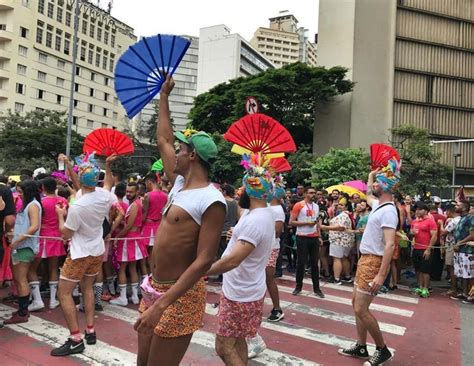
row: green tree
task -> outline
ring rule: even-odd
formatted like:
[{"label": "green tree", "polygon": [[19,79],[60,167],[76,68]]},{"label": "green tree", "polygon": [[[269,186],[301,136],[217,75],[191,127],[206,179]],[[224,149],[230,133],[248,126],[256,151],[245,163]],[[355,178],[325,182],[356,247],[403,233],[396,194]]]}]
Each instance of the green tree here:
[{"label": "green tree", "polygon": [[287,183],[287,187],[295,187],[301,184],[303,185],[311,182],[311,167],[314,160],[314,156],[311,152],[310,146],[303,145],[298,149],[296,153],[290,154],[287,158],[293,169],[288,173],[284,174],[286,178]]},{"label": "green tree", "polygon": [[[66,149],[67,119],[64,112],[50,111],[35,111],[21,115],[17,113],[13,114],[10,112],[6,115],[0,117],[0,146],[2,147],[0,151],[0,165],[7,173],[18,173],[21,169],[25,168],[33,170],[41,166],[51,170],[57,168],[57,158],[60,153],[64,153]],[[79,155],[82,151],[83,137],[72,130],[71,141],[71,156]]]},{"label": "green tree", "polygon": [[216,144],[218,149],[218,156],[211,166],[210,177],[213,182],[221,183],[227,183],[232,185],[239,186],[243,175],[244,169],[240,166],[241,156],[231,152],[232,144],[226,141],[220,133],[213,133],[212,137]]},{"label": "green tree", "polygon": [[337,184],[341,184],[344,182],[354,180],[361,180],[366,181],[370,168],[370,158],[367,152],[361,149],[338,149],[332,148],[327,154],[317,157],[311,167],[312,179],[313,184],[321,188],[325,188]]},{"label": "green tree", "polygon": [[404,125],[397,128],[390,129],[394,137],[392,144],[399,152],[402,160],[401,171],[401,189],[404,193],[413,195],[418,194],[425,198],[432,187],[445,188],[449,185],[448,179],[450,169],[440,162],[441,153],[437,153],[430,144],[430,139],[429,130],[418,128],[412,125]]},{"label": "green tree", "polygon": [[209,91],[196,97],[194,105],[189,114],[190,122],[196,129],[212,132],[224,133],[232,123],[245,115],[245,101],[250,96],[256,97],[260,104],[261,112],[266,114],[279,121],[289,130],[298,146],[312,144],[313,127],[316,109],[321,105],[337,95],[346,93],[351,91],[354,84],[346,78],[347,69],[342,67],[335,67],[328,69],[321,67],[311,67],[302,63],[294,63],[278,69],[270,69],[256,75],[238,78],[216,86]]}]

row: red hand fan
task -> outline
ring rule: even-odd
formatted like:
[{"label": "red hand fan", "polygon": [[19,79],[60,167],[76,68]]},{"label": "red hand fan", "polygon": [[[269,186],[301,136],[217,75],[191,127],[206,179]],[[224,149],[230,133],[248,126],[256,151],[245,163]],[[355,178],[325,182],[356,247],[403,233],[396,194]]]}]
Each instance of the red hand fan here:
[{"label": "red hand fan", "polygon": [[390,159],[394,158],[398,161],[400,161],[400,156],[398,152],[392,147],[384,144],[370,144],[370,153],[372,165],[372,169],[375,169],[385,167]]},{"label": "red hand fan", "polygon": [[264,114],[256,113],[245,116],[231,125],[228,130],[224,135],[225,139],[254,153],[263,153],[268,154],[273,153],[296,152],[296,147],[293,138],[286,128],[277,121]]},{"label": "red hand fan", "polygon": [[286,158],[275,158],[270,160],[269,165],[274,172],[277,173],[281,173],[291,171],[292,168],[290,164]]},{"label": "red hand fan", "polygon": [[97,155],[105,156],[109,156],[113,154],[121,155],[132,154],[134,151],[134,145],[128,136],[123,133],[113,129],[105,128],[93,130],[87,137],[84,142],[83,151],[85,153],[91,153],[95,151]]}]

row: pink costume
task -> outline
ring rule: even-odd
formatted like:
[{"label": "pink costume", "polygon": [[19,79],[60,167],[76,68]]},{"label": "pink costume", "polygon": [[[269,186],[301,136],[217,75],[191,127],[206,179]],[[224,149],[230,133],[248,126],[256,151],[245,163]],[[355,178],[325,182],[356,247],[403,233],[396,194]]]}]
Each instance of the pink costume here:
[{"label": "pink costume", "polygon": [[58,257],[66,255],[65,246],[62,239],[50,239],[53,238],[61,238],[62,235],[59,229],[59,223],[56,211],[56,205],[59,204],[64,207],[68,207],[68,201],[62,197],[58,196],[52,197],[46,196],[42,199],[43,213],[41,222],[40,237],[50,237],[48,238],[40,238],[39,243],[39,251],[35,258],[41,258]]},{"label": "pink costume", "polygon": [[[110,217],[110,225],[113,225],[114,220],[116,219],[119,213],[121,213],[124,215],[127,210],[129,205],[123,201],[119,202],[117,201],[112,205]],[[110,250],[111,248],[111,244],[108,240],[105,243],[105,251],[103,257],[103,262],[107,262],[109,260],[109,256],[113,256],[116,252],[114,250]],[[122,230],[124,226],[122,221],[114,232],[111,233],[111,238],[113,238]],[[116,259],[112,261],[118,262],[118,259],[114,257]],[[117,241],[117,246],[120,241]]]},{"label": "pink costume", "polygon": [[129,217],[131,208],[135,205],[137,208],[137,214],[135,220],[131,229],[118,244],[117,249],[117,254],[119,262],[130,262],[139,260],[147,257],[148,255],[146,248],[141,237],[142,217],[143,219],[142,207],[142,203],[140,199],[136,199],[127,209],[125,219],[126,224],[128,224]]},{"label": "pink costume", "polygon": [[162,211],[167,202],[168,197],[165,193],[159,190],[148,192],[148,199],[149,203],[147,216],[144,224],[142,228],[141,236],[144,238],[143,241],[147,246],[153,246],[156,233],[161,222],[162,216]]}]

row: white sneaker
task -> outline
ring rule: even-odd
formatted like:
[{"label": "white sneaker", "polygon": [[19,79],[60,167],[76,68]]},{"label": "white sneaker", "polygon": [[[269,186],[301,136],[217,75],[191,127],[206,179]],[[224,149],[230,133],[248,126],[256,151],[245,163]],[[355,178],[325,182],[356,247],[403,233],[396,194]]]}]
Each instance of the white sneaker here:
[{"label": "white sneaker", "polygon": [[130,299],[131,301],[134,305],[138,305],[140,302],[140,300],[138,296],[137,297],[133,297],[133,295]]},{"label": "white sneaker", "polygon": [[123,299],[120,297],[118,297],[118,298],[110,300],[109,303],[113,305],[115,305],[124,306],[124,307],[128,305],[128,301],[125,297],[125,299]]},{"label": "white sneaker", "polygon": [[251,339],[248,343],[248,347],[249,349],[248,354],[248,358],[251,359],[256,357],[266,349],[266,345],[263,339],[260,335],[257,334],[257,336]]},{"label": "white sneaker", "polygon": [[31,312],[42,310],[44,307],[44,302],[42,301],[40,302],[32,302],[28,307],[28,311]]},{"label": "white sneaker", "polygon": [[49,304],[49,308],[52,310],[56,308],[60,305],[59,301],[56,299],[51,299]]}]

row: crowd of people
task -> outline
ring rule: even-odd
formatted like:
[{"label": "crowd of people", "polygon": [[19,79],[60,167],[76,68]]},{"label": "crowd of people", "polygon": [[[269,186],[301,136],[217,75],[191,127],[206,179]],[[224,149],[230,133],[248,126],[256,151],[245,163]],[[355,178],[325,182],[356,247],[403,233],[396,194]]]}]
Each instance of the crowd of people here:
[{"label": "crowd of people", "polygon": [[[2,301],[17,302],[18,308],[3,325],[29,322],[29,312],[42,311],[48,293],[50,309],[61,308],[71,335],[64,344],[50,352],[54,356],[64,356],[80,352],[97,341],[93,312],[102,310],[104,300],[118,306],[139,305],[140,314],[134,327],[138,334],[138,364],[178,365],[185,353],[193,335],[202,325],[206,301],[206,281],[223,283],[219,306],[216,352],[227,365],[244,365],[265,349],[265,342],[258,334],[266,291],[270,295],[273,307],[266,319],[275,323],[284,319],[276,280],[285,272],[295,273],[294,296],[301,294],[305,273],[310,275],[315,296],[325,298],[320,286],[321,278],[337,285],[354,284],[353,300],[358,334],[357,345],[338,351],[341,355],[365,359],[368,366],[380,365],[392,357],[369,307],[376,293],[396,290],[402,275],[409,275],[413,266],[417,277],[413,293],[423,298],[430,297],[430,280],[440,280],[445,265],[451,287],[446,293],[453,299],[474,304],[474,211],[467,201],[454,202],[442,209],[439,200],[417,202],[398,193],[400,166],[395,160],[369,174],[367,199],[361,199],[361,195],[301,186],[287,190],[283,177],[269,169],[262,154],[244,154],[242,188],[209,183],[209,169],[218,152],[212,138],[204,132],[189,131],[173,133],[169,117],[168,97],[175,84],[168,77],[161,90],[158,130],[158,147],[165,167],[162,173],[151,172],[138,181],[124,178],[114,167],[115,155],[107,157],[103,173],[93,154],[78,157],[75,166],[68,157],[60,155],[66,170],[48,173],[23,171],[19,182],[9,182],[7,177],[0,176],[0,233],[2,237],[1,285],[10,287],[10,296]],[[368,354],[366,344],[368,332],[378,346],[373,356]],[[78,324],[78,311],[85,313],[87,327],[82,335]]]}]

